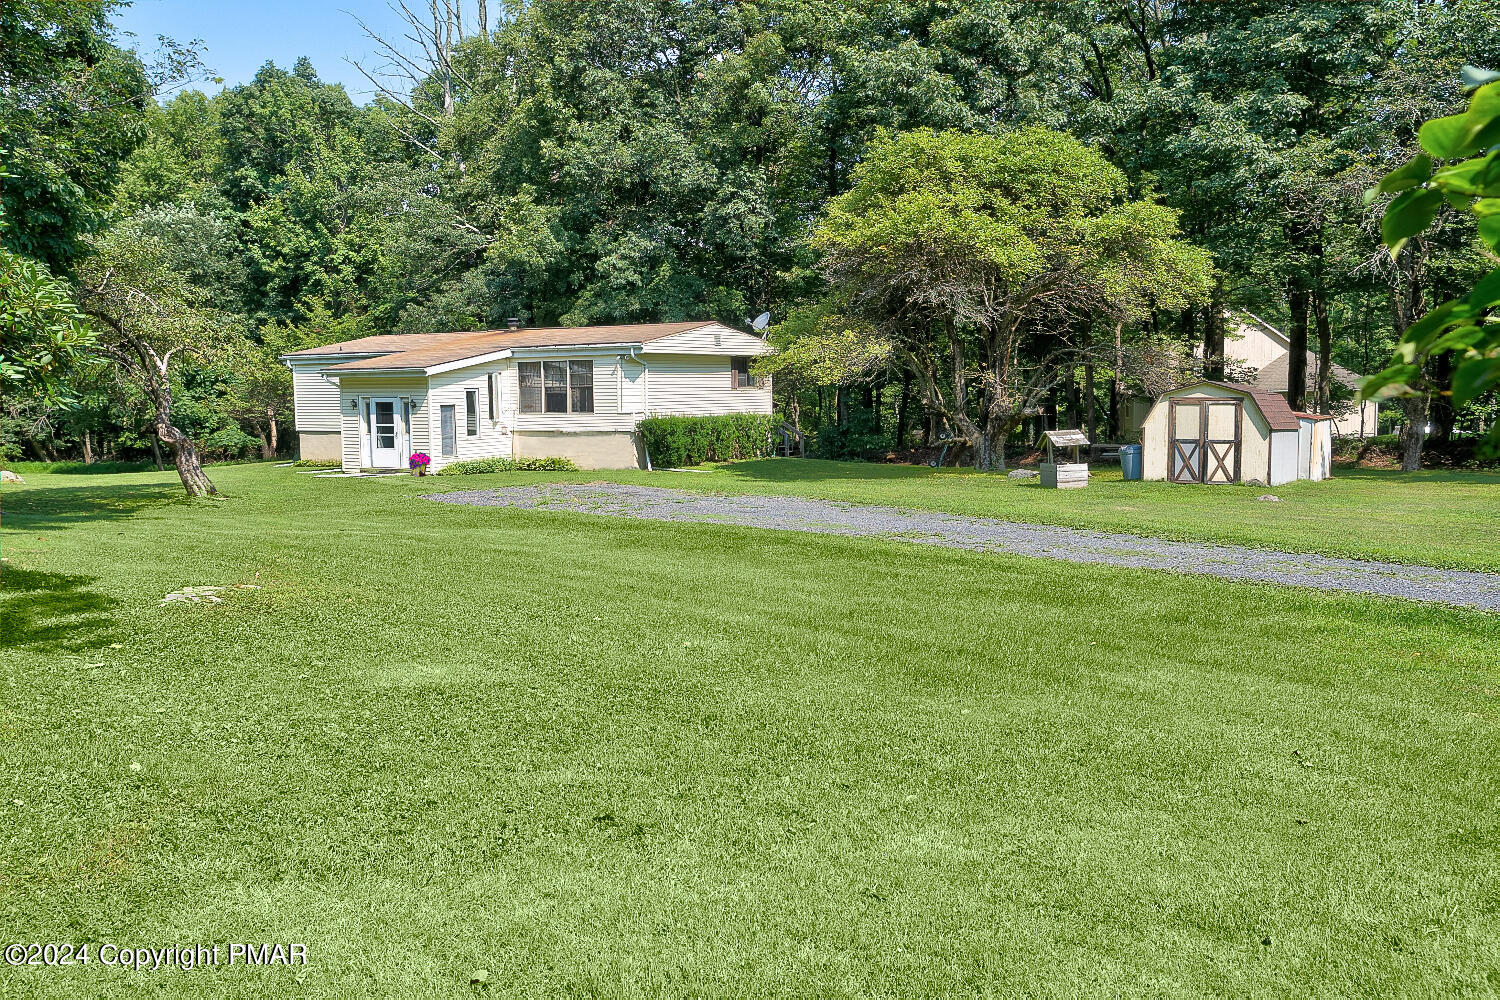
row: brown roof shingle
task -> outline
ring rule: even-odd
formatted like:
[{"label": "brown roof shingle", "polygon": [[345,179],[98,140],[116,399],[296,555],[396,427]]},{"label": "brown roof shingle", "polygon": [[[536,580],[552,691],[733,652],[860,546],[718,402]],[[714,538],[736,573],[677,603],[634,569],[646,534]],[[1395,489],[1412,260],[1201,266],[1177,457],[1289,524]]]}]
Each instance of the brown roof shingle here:
[{"label": "brown roof shingle", "polygon": [[[1287,392],[1290,384],[1290,353],[1285,353],[1272,360],[1259,370],[1254,377],[1254,386],[1274,392]],[[1333,378],[1350,389],[1358,389],[1359,375],[1335,363],[1331,368]],[[1306,381],[1305,390],[1316,390],[1318,364],[1317,357],[1312,351],[1308,351],[1305,373]]]},{"label": "brown roof shingle", "polygon": [[375,336],[291,353],[284,357],[324,358],[333,355],[374,355],[332,365],[326,370],[350,372],[397,369],[422,369],[512,348],[582,346],[644,343],[711,325],[713,320],[667,323],[625,324],[582,327],[560,327],[402,335]]}]

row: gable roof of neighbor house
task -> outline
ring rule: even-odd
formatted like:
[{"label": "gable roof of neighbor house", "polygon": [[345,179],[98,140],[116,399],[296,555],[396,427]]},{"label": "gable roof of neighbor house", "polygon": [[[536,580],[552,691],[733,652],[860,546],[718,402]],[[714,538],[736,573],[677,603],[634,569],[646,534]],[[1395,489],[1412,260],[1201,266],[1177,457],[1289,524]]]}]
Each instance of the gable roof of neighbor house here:
[{"label": "gable roof of neighbor house", "polygon": [[[1268,363],[1257,372],[1253,383],[1258,387],[1279,393],[1287,393],[1290,384],[1289,353],[1279,356]],[[1333,363],[1331,371],[1333,378],[1351,390],[1357,389],[1360,376],[1346,368]],[[1306,375],[1305,391],[1316,390],[1318,361],[1316,356],[1312,351],[1308,351],[1305,371]]]},{"label": "gable roof of neighbor house", "polygon": [[1245,395],[1253,399],[1265,418],[1270,429],[1274,431],[1294,431],[1300,429],[1297,415],[1290,407],[1285,398],[1279,394],[1260,387],[1206,380],[1200,380],[1169,390],[1169,394],[1206,385],[1213,386]]},{"label": "gable roof of neighbor house", "polygon": [[[516,348],[589,347],[643,345],[672,336],[719,325],[712,321],[603,325],[599,326],[532,328],[423,334],[375,336],[283,354],[283,360],[330,361],[327,372],[393,371],[424,370]],[[350,360],[338,362],[341,356]]]}]

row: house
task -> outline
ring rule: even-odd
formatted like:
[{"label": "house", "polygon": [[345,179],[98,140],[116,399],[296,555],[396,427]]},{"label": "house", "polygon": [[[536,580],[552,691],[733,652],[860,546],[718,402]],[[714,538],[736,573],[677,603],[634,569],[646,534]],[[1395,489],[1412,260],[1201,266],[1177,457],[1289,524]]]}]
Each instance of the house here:
[{"label": "house", "polygon": [[[1225,338],[1225,360],[1227,366],[1248,369],[1253,373],[1251,382],[1255,387],[1286,395],[1290,384],[1290,341],[1283,333],[1248,311],[1226,315],[1228,326]],[[1332,434],[1339,437],[1370,437],[1378,433],[1378,402],[1368,400],[1346,412],[1333,415]],[[1307,351],[1305,398],[1317,401],[1318,358],[1315,352]],[[1331,373],[1334,381],[1352,393],[1357,392],[1359,375],[1334,363]]]},{"label": "house", "polygon": [[491,457],[565,457],[585,468],[640,467],[645,460],[635,427],[645,415],[700,415],[773,412],[770,380],[750,375],[749,360],[772,351],[761,338],[708,320],[686,322],[375,336],[289,353],[280,358],[293,373],[295,424],[302,459],[340,462],[345,471],[406,468],[411,453],[427,452],[434,471],[455,461]]},{"label": "house", "polygon": [[1332,446],[1332,417],[1294,413],[1282,395],[1256,387],[1202,380],[1166,392],[1151,409],[1143,426],[1143,479],[1181,483],[1254,483],[1276,486],[1299,479],[1323,479],[1329,475]]}]

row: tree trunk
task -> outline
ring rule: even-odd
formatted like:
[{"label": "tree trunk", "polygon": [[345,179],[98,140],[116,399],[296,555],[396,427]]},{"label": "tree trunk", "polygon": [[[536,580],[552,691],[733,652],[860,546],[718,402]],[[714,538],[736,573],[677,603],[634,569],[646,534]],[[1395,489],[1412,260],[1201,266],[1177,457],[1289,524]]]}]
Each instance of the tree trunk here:
[{"label": "tree trunk", "polygon": [[483,36],[488,36],[488,29],[487,0],[478,0],[477,11],[477,22],[479,33]]},{"label": "tree trunk", "polygon": [[975,436],[976,454],[975,466],[977,470],[1005,472],[1007,468],[1006,463],[1006,448],[1010,431],[995,430],[985,427]]},{"label": "tree trunk", "polygon": [[196,447],[187,435],[166,421],[157,423],[157,436],[172,449],[174,465],[188,494],[199,498],[217,494],[216,489],[204,472]]},{"label": "tree trunk", "polygon": [[1116,437],[1123,440],[1124,431],[1123,422],[1124,417],[1123,408],[1123,374],[1124,362],[1122,336],[1122,322],[1117,322],[1114,331],[1114,369],[1111,386],[1110,409],[1110,422]]},{"label": "tree trunk", "polygon": [[950,346],[952,373],[954,388],[954,412],[958,414],[966,414],[968,406],[968,398],[965,374],[962,344],[955,330],[951,317],[946,320],[946,331]]},{"label": "tree trunk", "polygon": [[267,412],[269,437],[271,449],[271,457],[275,457],[279,451],[278,430],[276,414],[274,409],[268,407]]},{"label": "tree trunk", "polygon": [[1332,392],[1331,328],[1326,293],[1320,289],[1312,296],[1312,306],[1318,338],[1317,404],[1319,414],[1331,414]]},{"label": "tree trunk", "polygon": [[160,447],[159,441],[155,434],[152,434],[149,439],[154,463],[157,472],[164,471],[164,465]]},{"label": "tree trunk", "polygon": [[904,447],[906,438],[910,395],[911,375],[910,370],[904,370],[898,396],[896,412],[896,427],[895,446],[898,450]]},{"label": "tree trunk", "polygon": [[260,459],[267,460],[274,457],[274,450],[271,445],[264,429],[257,431],[259,442]]},{"label": "tree trunk", "polygon": [[1294,411],[1304,411],[1307,376],[1306,363],[1308,336],[1308,318],[1309,292],[1299,285],[1294,285],[1289,293],[1290,314],[1287,400]]},{"label": "tree trunk", "polygon": [[[1439,395],[1430,398],[1428,411],[1429,439],[1444,442],[1452,441],[1457,414],[1449,397]],[[1451,382],[1454,365],[1454,354],[1445,352],[1436,356],[1429,361],[1427,372],[1432,382],[1445,386]]]},{"label": "tree trunk", "polygon": [[1086,435],[1090,442],[1097,442],[1097,414],[1096,409],[1094,364],[1092,358],[1086,358],[1084,362],[1084,398]]},{"label": "tree trunk", "polygon": [[94,455],[92,445],[91,432],[86,429],[83,431],[82,442],[83,459],[85,464],[92,464],[94,461]]},{"label": "tree trunk", "polygon": [[1422,448],[1425,441],[1429,401],[1429,397],[1424,394],[1418,396],[1403,398],[1400,405],[1407,422],[1403,434],[1402,471],[1418,471],[1421,467]]},{"label": "tree trunk", "polygon": [[1221,382],[1226,376],[1225,353],[1225,328],[1223,310],[1223,288],[1222,279],[1215,282],[1204,326],[1204,378]]},{"label": "tree trunk", "polygon": [[[1076,427],[1081,425],[1082,404],[1078,384],[1076,366],[1070,364],[1067,370],[1064,390],[1068,414],[1069,423]],[[1062,427],[1061,417],[1059,417],[1058,428]]]},{"label": "tree trunk", "polygon": [[155,436],[172,450],[173,461],[185,489],[189,495],[198,498],[216,494],[216,489],[204,472],[197,450],[189,436],[172,424],[172,401],[171,392],[165,377],[165,365],[161,364],[162,380],[150,386],[155,412],[154,418]]}]

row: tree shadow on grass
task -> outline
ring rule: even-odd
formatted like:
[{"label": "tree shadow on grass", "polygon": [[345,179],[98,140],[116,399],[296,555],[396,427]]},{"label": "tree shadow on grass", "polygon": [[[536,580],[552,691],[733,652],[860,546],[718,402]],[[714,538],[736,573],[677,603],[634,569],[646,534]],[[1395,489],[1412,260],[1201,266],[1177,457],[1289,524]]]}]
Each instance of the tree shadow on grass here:
[{"label": "tree shadow on grass", "polygon": [[51,651],[79,651],[103,646],[112,622],[109,614],[117,602],[106,596],[86,589],[94,577],[29,570],[7,566],[0,570],[0,648],[24,648]]},{"label": "tree shadow on grass", "polygon": [[0,526],[26,531],[50,529],[86,522],[116,520],[129,517],[143,510],[186,503],[187,497],[179,484],[129,485],[27,488],[4,491],[0,496]]}]

